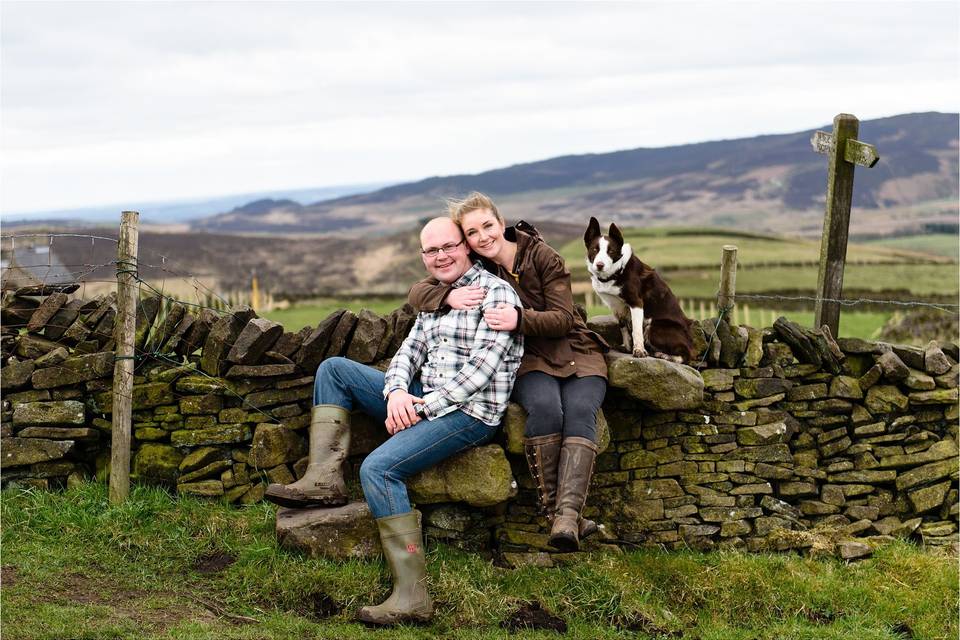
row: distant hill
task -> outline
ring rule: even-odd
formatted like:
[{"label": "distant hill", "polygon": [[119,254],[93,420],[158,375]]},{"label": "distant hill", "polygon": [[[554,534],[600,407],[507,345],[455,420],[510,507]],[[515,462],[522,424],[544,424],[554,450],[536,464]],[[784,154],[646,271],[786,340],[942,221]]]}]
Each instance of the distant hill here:
[{"label": "distant hill", "polygon": [[246,203],[266,201],[291,203],[295,205],[345,196],[379,189],[387,185],[383,183],[358,184],[235,194],[206,198],[188,198],[166,201],[129,201],[107,205],[68,209],[50,210],[24,213],[20,212],[0,212],[3,226],[22,227],[42,225],[62,227],[69,226],[73,227],[94,224],[116,225],[119,219],[119,213],[124,210],[134,210],[140,212],[140,224],[164,225],[212,216],[234,207],[243,208]]},{"label": "distant hill", "polygon": [[[821,231],[827,159],[813,151],[809,142],[814,129],[796,133],[707,142],[660,148],[641,148],[608,153],[564,156],[475,174],[436,177],[302,206],[283,201],[262,201],[193,223],[196,230],[272,233],[385,230],[413,224],[420,219],[441,212],[443,199],[478,189],[496,197],[508,219],[551,220],[580,224],[591,215],[627,224],[649,226],[704,225],[816,236]],[[856,170],[852,234],[880,236],[922,232],[931,225],[956,225],[958,189],[958,114],[914,113],[861,122],[859,138],[877,146],[882,160],[873,168]],[[831,130],[829,122],[818,129]]]}]

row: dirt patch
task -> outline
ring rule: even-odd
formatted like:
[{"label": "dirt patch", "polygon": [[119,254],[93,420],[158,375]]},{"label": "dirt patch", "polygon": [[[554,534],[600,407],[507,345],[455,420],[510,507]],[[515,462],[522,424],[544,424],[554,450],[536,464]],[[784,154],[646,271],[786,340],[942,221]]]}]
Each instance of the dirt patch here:
[{"label": "dirt patch", "polygon": [[343,609],[343,605],[328,594],[321,591],[317,591],[306,596],[302,601],[298,608],[300,613],[310,618],[321,620],[329,618],[338,615]]},{"label": "dirt patch", "polygon": [[234,555],[216,551],[199,557],[194,564],[194,570],[203,574],[208,574],[219,573],[237,561]]},{"label": "dirt patch", "polygon": [[14,586],[17,582],[19,578],[17,568],[12,565],[5,565],[0,568],[0,588],[4,588]]},{"label": "dirt patch", "polygon": [[914,632],[912,628],[906,623],[898,622],[891,629],[892,633],[896,634],[902,638],[906,639],[911,640],[917,637]]},{"label": "dirt patch", "polygon": [[539,602],[523,603],[518,610],[500,623],[500,627],[513,631],[525,629],[539,629],[555,631],[559,633],[566,633],[567,625],[565,621],[543,608]]},{"label": "dirt patch", "polygon": [[[107,580],[103,580],[93,574],[67,573],[55,582],[44,585],[43,592],[38,592],[34,600],[39,603],[47,603],[63,605],[74,604],[108,607],[111,611],[110,618],[134,620],[138,628],[162,631],[185,620],[215,620],[216,616],[190,600],[188,595],[172,591],[136,589]],[[158,606],[158,601],[170,601],[166,606]]]},{"label": "dirt patch", "polygon": [[836,620],[837,616],[834,612],[820,609],[813,609],[809,610],[805,610],[804,615],[808,620],[815,624],[824,625],[832,624]]}]

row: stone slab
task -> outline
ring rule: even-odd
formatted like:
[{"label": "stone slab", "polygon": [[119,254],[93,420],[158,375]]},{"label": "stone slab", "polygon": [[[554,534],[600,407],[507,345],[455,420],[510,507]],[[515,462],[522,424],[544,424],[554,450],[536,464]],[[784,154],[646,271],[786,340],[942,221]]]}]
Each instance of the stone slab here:
[{"label": "stone slab", "polygon": [[276,533],[279,545],[284,548],[299,551],[310,557],[340,560],[355,558],[368,559],[379,555],[381,550],[377,526],[365,502],[354,502],[340,507],[331,508],[297,509],[279,508],[276,519]]}]

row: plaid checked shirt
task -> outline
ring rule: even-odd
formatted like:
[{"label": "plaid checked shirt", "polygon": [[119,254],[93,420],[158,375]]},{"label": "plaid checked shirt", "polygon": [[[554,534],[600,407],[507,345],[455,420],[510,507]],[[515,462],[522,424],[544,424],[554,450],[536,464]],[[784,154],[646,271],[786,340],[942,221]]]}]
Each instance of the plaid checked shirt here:
[{"label": "plaid checked shirt", "polygon": [[452,287],[474,286],[486,287],[487,293],[479,309],[471,310],[451,310],[445,313],[419,313],[411,331],[392,360],[386,373],[384,396],[397,389],[407,390],[412,379],[419,370],[424,392],[423,414],[429,419],[441,417],[458,409],[490,425],[498,425],[506,408],[523,352],[522,336],[506,331],[496,331],[489,328],[483,317],[483,311],[502,303],[519,307],[523,305],[509,284],[487,272],[479,263],[475,263]]}]

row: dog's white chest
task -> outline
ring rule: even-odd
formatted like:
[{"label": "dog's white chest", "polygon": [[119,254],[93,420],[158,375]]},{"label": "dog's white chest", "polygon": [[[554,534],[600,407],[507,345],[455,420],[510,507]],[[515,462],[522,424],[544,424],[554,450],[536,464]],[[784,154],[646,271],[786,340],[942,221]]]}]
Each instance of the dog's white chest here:
[{"label": "dog's white chest", "polygon": [[604,282],[599,280],[594,276],[592,279],[592,286],[597,293],[614,296],[619,296],[622,288],[613,281]]}]

